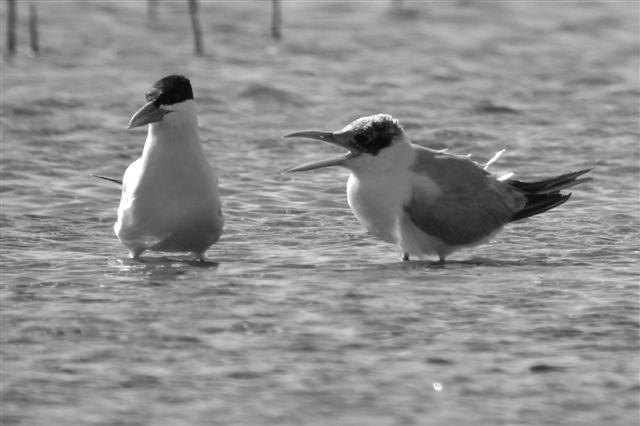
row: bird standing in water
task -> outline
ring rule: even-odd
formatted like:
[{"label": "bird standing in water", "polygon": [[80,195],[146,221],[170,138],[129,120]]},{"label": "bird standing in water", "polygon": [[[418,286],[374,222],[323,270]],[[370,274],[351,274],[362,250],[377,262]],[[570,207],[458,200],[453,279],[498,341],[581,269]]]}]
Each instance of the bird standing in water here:
[{"label": "bird standing in water", "polygon": [[567,201],[571,194],[564,194],[559,191],[573,186],[590,179],[579,177],[590,170],[583,170],[535,182],[524,182],[510,178],[510,174],[496,179],[485,170],[500,153],[483,168],[465,156],[458,156],[412,144],[397,120],[384,113],[357,119],[337,132],[306,131],[293,133],[285,136],[317,139],[349,150],[347,154],[338,158],[304,164],[287,170],[291,172],[306,171],[329,166],[343,166],[351,171],[347,184],[348,203],[357,218],[371,234],[387,242],[395,244],[402,250],[402,261],[408,261],[410,256],[437,255],[443,264],[448,255],[459,249],[483,243],[497,233],[505,224],[532,216],[556,207]]},{"label": "bird standing in water", "polygon": [[222,213],[216,172],[207,161],[199,137],[196,107],[190,82],[185,76],[171,75],[157,81],[146,94],[146,103],[130,118],[129,129],[149,124],[148,133],[141,157],[132,163],[125,172],[122,182],[122,192],[117,221],[114,227],[117,237],[129,250],[132,258],[137,258],[146,250],[169,252],[191,252],[199,260],[203,261],[205,252],[221,235],[224,221]]}]

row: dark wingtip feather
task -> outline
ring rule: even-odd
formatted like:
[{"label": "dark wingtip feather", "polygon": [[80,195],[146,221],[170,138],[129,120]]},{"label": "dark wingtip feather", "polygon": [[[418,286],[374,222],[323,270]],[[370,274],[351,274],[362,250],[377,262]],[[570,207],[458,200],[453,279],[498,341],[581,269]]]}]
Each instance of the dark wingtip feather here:
[{"label": "dark wingtip feather", "polygon": [[98,175],[93,174],[92,176],[97,178],[112,182],[122,185],[122,180],[117,179],[104,176]]},{"label": "dark wingtip feather", "polygon": [[573,187],[579,184],[593,180],[589,177],[577,179],[593,169],[589,168],[534,182],[524,182],[516,180],[508,180],[507,182],[510,186],[524,194],[526,198],[526,205],[519,211],[515,213],[511,220],[515,221],[530,217],[544,212],[554,208],[564,203],[571,197],[571,193],[565,194],[561,194],[561,190]]},{"label": "dark wingtip feather", "polygon": [[576,179],[579,177],[587,173],[593,169],[591,168],[565,174],[544,180],[532,182],[525,182],[513,179],[508,180],[507,183],[511,186],[523,192],[530,194],[550,194],[576,185],[585,182],[592,180],[592,178],[588,178]]},{"label": "dark wingtip feather", "polygon": [[[521,210],[514,214],[511,221],[515,221],[527,218],[547,211],[563,204],[571,197],[572,193],[565,194],[555,193],[553,194],[545,194],[537,196],[528,197],[527,205]],[[539,198],[533,198],[535,197],[541,197]]]}]

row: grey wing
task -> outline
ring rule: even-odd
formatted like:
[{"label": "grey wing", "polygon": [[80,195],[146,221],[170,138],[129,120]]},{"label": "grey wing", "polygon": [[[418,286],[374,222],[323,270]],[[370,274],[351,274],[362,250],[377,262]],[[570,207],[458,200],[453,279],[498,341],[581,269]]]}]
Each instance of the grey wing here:
[{"label": "grey wing", "polygon": [[516,211],[520,209],[525,202],[523,195],[487,175],[472,185],[467,185],[464,191],[444,192],[436,196],[423,189],[417,182],[413,185],[411,198],[408,204],[404,206],[404,211],[415,225],[430,236],[436,237],[450,245],[467,245],[482,241],[510,221]]}]

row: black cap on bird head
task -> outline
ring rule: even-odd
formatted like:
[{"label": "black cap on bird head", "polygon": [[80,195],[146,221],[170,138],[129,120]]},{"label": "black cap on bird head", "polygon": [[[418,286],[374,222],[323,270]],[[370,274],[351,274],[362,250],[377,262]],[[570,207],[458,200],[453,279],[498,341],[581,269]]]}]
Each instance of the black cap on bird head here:
[{"label": "black cap on bird head", "polygon": [[194,99],[192,88],[189,79],[181,75],[169,75],[157,81],[145,94],[147,101],[153,101],[156,106],[165,105],[170,105],[192,99]]},{"label": "black cap on bird head", "polygon": [[377,114],[372,116],[362,117],[353,121],[339,132],[350,136],[350,142],[349,146],[356,149],[361,152],[370,154],[375,156],[383,149],[389,146],[392,142],[393,138],[401,135],[403,130],[399,122],[390,115],[386,114]]},{"label": "black cap on bird head", "polygon": [[193,92],[189,79],[181,75],[169,75],[159,80],[147,91],[145,95],[147,103],[138,110],[131,119],[128,127],[129,129],[156,122],[162,121],[163,117],[171,111],[161,108],[163,106],[168,106],[194,99]]}]

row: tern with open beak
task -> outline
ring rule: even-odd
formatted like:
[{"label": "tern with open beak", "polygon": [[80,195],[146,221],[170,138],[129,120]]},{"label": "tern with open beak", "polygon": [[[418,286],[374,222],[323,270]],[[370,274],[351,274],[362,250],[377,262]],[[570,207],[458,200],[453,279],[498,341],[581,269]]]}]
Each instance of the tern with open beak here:
[{"label": "tern with open beak", "polygon": [[497,178],[488,173],[486,169],[499,155],[501,151],[483,167],[464,156],[454,155],[412,144],[398,121],[389,115],[379,114],[357,119],[337,132],[306,131],[293,133],[285,136],[316,139],[336,145],[348,150],[347,154],[337,158],[304,164],[287,170],[287,172],[300,172],[331,166],[343,166],[351,172],[347,184],[348,203],[357,218],[371,234],[387,242],[395,244],[401,249],[403,262],[411,256],[437,255],[442,263],[453,251],[485,242],[498,232],[505,224],[532,216],[559,206],[568,200],[571,194],[559,192],[590,179],[578,178],[590,170],[582,170],[535,182],[524,182],[512,179],[510,174]]},{"label": "tern with open beak", "polygon": [[171,75],[157,81],[146,94],[146,103],[130,118],[129,129],[149,124],[148,133],[141,157],[132,163],[125,172],[122,181],[122,192],[117,221],[114,227],[117,237],[129,250],[132,257],[137,258],[146,250],[169,252],[191,252],[199,260],[204,260],[204,253],[221,235],[224,222],[220,203],[217,174],[207,160],[199,139],[196,107],[190,82],[185,76]]}]

